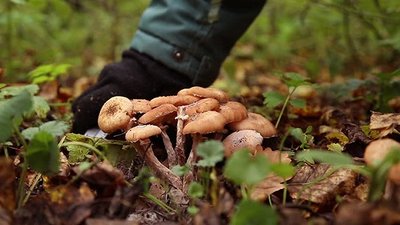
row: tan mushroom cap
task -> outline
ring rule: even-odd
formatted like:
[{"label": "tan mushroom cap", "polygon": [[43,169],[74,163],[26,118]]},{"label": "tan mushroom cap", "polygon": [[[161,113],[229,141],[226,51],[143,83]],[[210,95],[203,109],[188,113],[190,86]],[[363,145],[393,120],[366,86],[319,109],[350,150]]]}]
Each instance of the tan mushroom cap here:
[{"label": "tan mushroom cap", "polygon": [[[367,165],[376,165],[385,158],[390,151],[395,148],[400,148],[400,143],[398,143],[398,142],[388,138],[383,138],[385,139],[381,139],[373,141],[367,146],[365,151],[364,154],[364,159]],[[399,153],[400,155],[400,150]]]},{"label": "tan mushroom cap", "polygon": [[177,95],[173,96],[162,96],[154,98],[150,100],[150,106],[153,108],[157,107],[163,104],[172,104],[176,106],[186,105],[190,104],[199,100],[199,98],[191,95],[183,95],[175,96]]},{"label": "tan mushroom cap", "polygon": [[213,88],[205,88],[197,86],[196,86],[189,88],[180,90],[178,93],[178,96],[183,95],[190,95],[202,98],[212,98],[216,99],[220,102],[227,102],[229,98],[227,94],[224,92],[220,90]]},{"label": "tan mushroom cap", "polygon": [[114,96],[105,102],[102,107],[99,114],[98,121],[98,126],[103,132],[110,133],[114,132],[120,129],[126,129],[133,114],[132,109],[132,104],[131,100],[125,97],[119,96]]},{"label": "tan mushroom cap", "polygon": [[220,106],[220,110],[219,111],[225,118],[227,122],[228,123],[237,122],[246,119],[248,115],[246,107],[242,104],[238,102],[230,101],[228,101],[228,102]]},{"label": "tan mushroom cap", "polygon": [[169,119],[171,115],[172,115],[176,114],[177,108],[177,107],[171,104],[163,104],[147,112],[140,117],[138,121],[142,124],[156,124],[161,123]]},{"label": "tan mushroom cap", "polygon": [[264,138],[273,136],[277,134],[276,128],[274,126],[270,121],[261,115],[254,113],[249,112],[247,118],[241,121],[228,124],[228,127],[232,130],[236,130],[234,131],[241,130],[254,130],[260,133]]},{"label": "tan mushroom cap", "polygon": [[[370,143],[367,147],[364,154],[364,159],[367,165],[374,166],[378,165],[381,161],[385,159],[388,154],[393,150],[397,149],[400,155],[400,143],[392,139],[387,138],[383,138],[385,139],[376,140]],[[390,169],[388,175],[388,179],[398,185],[400,185],[400,164],[394,164]]]},{"label": "tan mushroom cap", "polygon": [[261,146],[263,139],[263,138],[259,132],[252,130],[241,130],[232,133],[226,137],[223,141],[224,149],[224,153],[226,157],[230,157],[234,152],[241,149],[246,148],[253,154],[254,154],[259,150],[263,150],[262,146]]},{"label": "tan mushroom cap", "polygon": [[197,133],[200,134],[204,134],[211,133],[223,130],[226,122],[224,117],[219,113],[215,111],[208,111],[195,115],[184,127],[182,133],[185,134],[193,134]]},{"label": "tan mushroom cap", "polygon": [[143,99],[133,99],[131,100],[132,104],[132,109],[133,113],[145,113],[151,110],[153,108],[150,105],[149,100]]},{"label": "tan mushroom cap", "polygon": [[190,116],[193,115],[204,112],[209,111],[211,111],[215,109],[218,109],[220,105],[218,101],[219,100],[217,100],[213,98],[205,98],[186,106],[185,110],[185,114]]},{"label": "tan mushroom cap", "polygon": [[128,130],[126,134],[125,135],[126,140],[130,142],[137,142],[137,141],[146,139],[152,136],[154,136],[160,134],[162,132],[160,128],[154,125],[138,125]]}]

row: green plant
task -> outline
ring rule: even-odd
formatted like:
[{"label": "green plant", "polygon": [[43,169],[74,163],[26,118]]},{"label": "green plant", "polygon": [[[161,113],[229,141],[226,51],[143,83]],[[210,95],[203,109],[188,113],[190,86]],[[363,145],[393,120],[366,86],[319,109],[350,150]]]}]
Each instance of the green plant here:
[{"label": "green plant", "polygon": [[40,89],[35,85],[28,85],[16,87],[5,87],[0,90],[0,125],[2,128],[0,131],[0,144],[16,142],[21,148],[21,156],[23,157],[22,170],[20,177],[17,195],[18,199],[18,207],[21,207],[25,198],[24,186],[27,169],[29,168],[43,174],[48,175],[57,173],[59,169],[59,151],[56,137],[65,133],[68,128],[66,124],[60,121],[56,127],[48,124],[43,124],[38,127],[33,127],[22,130],[20,126],[25,119],[31,119],[35,116],[39,118],[43,117],[49,109],[49,107],[44,99],[33,95]]},{"label": "green plant", "polygon": [[278,106],[282,105],[279,115],[276,122],[275,127],[278,127],[281,119],[288,105],[291,105],[295,107],[301,108],[305,107],[306,103],[303,99],[292,99],[292,95],[297,88],[302,85],[308,85],[309,83],[306,78],[305,78],[299,74],[295,73],[286,73],[282,74],[278,74],[279,78],[286,84],[289,89],[289,93],[286,96],[276,91],[266,92],[263,94],[264,98],[264,105],[269,109],[273,109]]},{"label": "green plant", "polygon": [[[271,163],[264,155],[259,155],[251,156],[248,150],[244,149],[236,152],[229,158],[224,168],[224,175],[236,184],[240,185],[243,198],[239,204],[238,209],[234,215],[231,222],[233,224],[249,224],[249,220],[253,222],[250,224],[277,224],[277,220],[278,216],[272,207],[268,207],[264,205],[249,199],[249,196],[252,189],[257,184],[266,178],[269,174],[273,173],[278,176],[284,178],[291,177],[294,173],[294,167],[289,164],[280,163]],[[284,199],[284,203],[286,200],[286,192],[285,190]],[[265,215],[270,215],[267,221]]]}]

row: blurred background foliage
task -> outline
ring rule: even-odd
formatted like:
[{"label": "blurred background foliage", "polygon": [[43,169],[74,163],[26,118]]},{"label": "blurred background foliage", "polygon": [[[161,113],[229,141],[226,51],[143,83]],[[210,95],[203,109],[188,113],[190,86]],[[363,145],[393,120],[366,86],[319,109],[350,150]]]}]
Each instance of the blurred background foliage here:
[{"label": "blurred background foliage", "polygon": [[[400,49],[400,1],[396,0],[270,0],[257,19],[238,43],[225,63],[222,72],[224,78],[235,80],[250,73],[266,74],[276,71],[292,71],[306,74],[315,80],[330,81],[337,77],[349,76],[362,77],[367,74],[393,70],[399,67],[400,61],[399,53]],[[4,0],[0,4],[0,68],[6,69],[3,81],[22,81],[27,79],[28,72],[41,64],[59,63],[72,64],[70,73],[72,77],[97,75],[105,64],[119,59],[121,51],[127,48],[137,27],[141,14],[148,4],[146,0]]]}]

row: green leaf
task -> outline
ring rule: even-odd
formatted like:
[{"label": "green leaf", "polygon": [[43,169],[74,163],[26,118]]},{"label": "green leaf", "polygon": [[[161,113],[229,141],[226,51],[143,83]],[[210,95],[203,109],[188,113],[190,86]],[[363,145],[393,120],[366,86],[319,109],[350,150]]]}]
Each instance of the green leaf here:
[{"label": "green leaf", "polygon": [[3,99],[7,97],[12,97],[18,95],[23,92],[25,91],[31,94],[32,95],[36,94],[39,90],[39,88],[37,85],[33,84],[29,85],[21,86],[13,86],[2,88],[0,91],[0,99]]},{"label": "green leaf", "polygon": [[38,96],[34,96],[33,99],[33,109],[37,115],[41,118],[45,118],[46,117],[48,112],[50,111],[50,107],[47,101],[42,97]]},{"label": "green leaf", "polygon": [[67,71],[70,67],[72,65],[66,64],[46,64],[48,65],[43,65],[36,68],[28,74],[30,78],[34,84],[38,84],[54,80],[55,79],[59,76],[67,73]]},{"label": "green leaf", "polygon": [[0,103],[0,143],[8,140],[12,134],[14,129],[13,125],[14,121],[18,127],[22,120],[17,118],[22,117],[22,114],[30,110],[32,106],[32,98],[31,94],[26,91],[24,91],[16,96],[1,102]]},{"label": "green leaf", "polygon": [[300,161],[308,161],[311,159],[322,163],[326,163],[335,166],[344,166],[351,165],[353,164],[353,160],[351,156],[347,154],[328,151],[316,150],[311,150],[307,151],[303,151],[296,155],[296,159]]},{"label": "green leaf", "polygon": [[270,207],[258,202],[249,200],[242,200],[238,206],[237,210],[233,216],[230,224],[233,225],[278,225],[278,216],[276,212]]},{"label": "green leaf", "polygon": [[288,178],[293,176],[295,172],[295,168],[292,165],[284,163],[276,163],[271,165],[271,171],[275,173],[278,176],[284,178]]},{"label": "green leaf", "polygon": [[187,208],[187,212],[191,215],[194,215],[198,213],[199,212],[199,208],[195,206],[190,206]]},{"label": "green leaf", "polygon": [[34,135],[40,131],[45,131],[51,134],[55,137],[65,135],[63,134],[69,130],[69,125],[66,123],[62,121],[50,121],[43,124],[38,127],[31,127],[26,129],[22,131],[22,135],[23,135],[25,139],[31,140],[32,139]]},{"label": "green leaf", "polygon": [[296,139],[302,143],[306,143],[307,142],[307,138],[305,133],[303,132],[301,128],[291,128],[289,132],[291,136],[292,136]]},{"label": "green leaf", "polygon": [[297,73],[293,73],[291,72],[289,73],[285,73],[283,77],[285,84],[290,87],[297,87],[302,85],[306,85],[309,84],[309,83],[306,78],[305,78],[301,75]]},{"label": "green leaf", "polygon": [[187,165],[179,166],[181,165],[176,165],[171,168],[173,169],[171,169],[174,174],[178,176],[183,176],[189,172],[190,170],[188,166]]},{"label": "green leaf", "polygon": [[57,146],[57,143],[53,135],[45,131],[38,131],[33,138],[27,148],[26,155],[27,162],[30,168],[40,173],[47,175],[56,173],[59,171],[60,161],[60,157],[59,150]]},{"label": "green leaf", "polygon": [[192,184],[191,182],[188,188],[188,195],[192,198],[201,198],[204,194],[204,188],[200,183],[196,182],[192,182]]},{"label": "green leaf", "polygon": [[306,101],[303,99],[290,99],[289,102],[293,107],[300,108],[305,108],[306,104]]},{"label": "green leaf", "polygon": [[261,181],[267,176],[270,171],[270,166],[266,157],[262,155],[251,156],[248,150],[239,150],[232,155],[228,160],[225,166],[224,171],[225,176],[233,181],[237,184],[241,185],[243,184],[252,185],[256,184]]},{"label": "green leaf", "polygon": [[1,89],[7,86],[5,83],[0,83],[0,89]]},{"label": "green leaf", "polygon": [[284,96],[278,92],[274,91],[270,91],[272,92],[267,92],[263,94],[264,98],[264,106],[265,104],[267,108],[272,109],[279,105],[283,104],[283,103],[285,100],[285,96]]},{"label": "green leaf", "polygon": [[87,155],[88,155],[90,151],[91,150],[83,146],[75,145],[69,145],[67,146],[66,147],[67,151],[69,151],[68,157],[68,161],[71,163],[76,163],[84,161]]},{"label": "green leaf", "polygon": [[344,149],[343,146],[342,146],[338,143],[332,143],[328,145],[327,146],[328,150],[335,152],[343,152]]},{"label": "green leaf", "polygon": [[215,166],[218,162],[222,161],[224,156],[224,148],[222,143],[218,141],[212,140],[211,140],[199,144],[197,148],[197,155],[201,157],[202,157],[202,159],[198,161],[197,165],[203,167],[211,167]]}]

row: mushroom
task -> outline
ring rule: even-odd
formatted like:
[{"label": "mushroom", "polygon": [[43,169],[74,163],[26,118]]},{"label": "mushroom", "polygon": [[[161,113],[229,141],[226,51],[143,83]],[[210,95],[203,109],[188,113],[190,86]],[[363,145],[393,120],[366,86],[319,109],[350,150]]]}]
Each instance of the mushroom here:
[{"label": "mushroom", "polygon": [[151,99],[149,103],[152,108],[158,107],[159,106],[163,104],[172,104],[176,106],[185,105],[186,105],[190,104],[199,100],[199,98],[191,95],[182,95],[178,96],[162,96]]},{"label": "mushroom", "polygon": [[220,102],[227,102],[229,97],[228,96],[226,93],[220,90],[213,88],[205,88],[197,86],[196,86],[189,88],[180,90],[177,95],[179,96],[184,95],[190,95],[202,98],[212,98],[216,99]]},{"label": "mushroom", "polygon": [[261,115],[254,113],[249,112],[247,118],[241,121],[228,124],[228,126],[230,129],[235,131],[240,130],[254,130],[260,133],[264,138],[273,136],[277,134],[276,128],[274,126],[270,121]]},{"label": "mushroom", "polygon": [[228,102],[220,106],[219,111],[225,118],[227,123],[229,123],[241,121],[247,118],[248,114],[246,107],[242,104],[238,102],[230,101],[228,101]]},{"label": "mushroom", "polygon": [[133,106],[132,110],[135,114],[138,113],[145,113],[151,110],[153,108],[150,105],[150,101],[145,99],[132,99],[131,101]]},{"label": "mushroom", "polygon": [[185,107],[185,113],[190,116],[204,112],[213,110],[218,108],[220,106],[219,101],[213,98],[204,98]]},{"label": "mushroom", "polygon": [[142,124],[151,124],[160,125],[162,129],[162,138],[168,157],[168,162],[171,166],[172,165],[176,164],[177,160],[177,157],[173,148],[172,145],[171,141],[166,133],[166,126],[161,126],[162,122],[166,122],[168,121],[176,115],[177,108],[174,105],[170,104],[163,104],[149,111],[140,117],[138,121]]},{"label": "mushroom", "polygon": [[[367,146],[365,151],[364,154],[364,159],[367,165],[372,166],[378,166],[381,161],[384,160],[389,153],[394,150],[398,152],[400,155],[400,143],[394,140],[387,138],[383,138],[385,139],[381,139],[373,141]],[[389,170],[388,175],[388,180],[396,185],[400,185],[400,163],[393,165],[392,166]]]},{"label": "mushroom", "polygon": [[205,134],[223,130],[226,123],[226,121],[223,115],[218,112],[214,111],[208,111],[196,115],[187,122],[183,129],[183,134]]},{"label": "mushroom", "polygon": [[235,151],[245,148],[249,150],[253,155],[257,152],[261,150],[262,151],[263,149],[261,145],[263,140],[263,138],[259,132],[252,130],[241,130],[230,134],[223,141],[224,149],[224,153],[226,157],[230,157]]},{"label": "mushroom", "polygon": [[[196,115],[189,120],[183,129],[183,134],[191,134],[193,139],[192,148],[188,157],[186,164],[192,167],[197,160],[197,156],[196,149],[198,145],[202,138],[201,134],[207,134],[215,132],[224,130],[225,122],[225,118],[219,113],[215,111],[208,111]],[[192,171],[184,177],[183,185],[189,184],[194,177]]]},{"label": "mushroom", "polygon": [[104,132],[108,133],[112,133],[120,129],[124,130],[128,129],[129,124],[133,113],[132,108],[133,108],[131,100],[125,97],[119,96],[114,96],[105,102],[100,111],[98,119],[98,124],[100,129]]},{"label": "mushroom", "polygon": [[161,163],[154,154],[151,143],[149,138],[162,133],[162,130],[158,127],[154,125],[139,125],[130,129],[129,129],[125,136],[126,140],[134,144],[135,147],[138,151],[143,157],[146,163],[160,178],[165,179],[172,185],[180,190],[182,187],[182,182],[179,177],[175,175],[172,171]]},{"label": "mushroom", "polygon": [[171,117],[171,115],[175,114],[177,110],[177,107],[171,104],[163,104],[147,112],[140,117],[138,121],[142,124],[157,124],[163,122],[164,122]]}]

